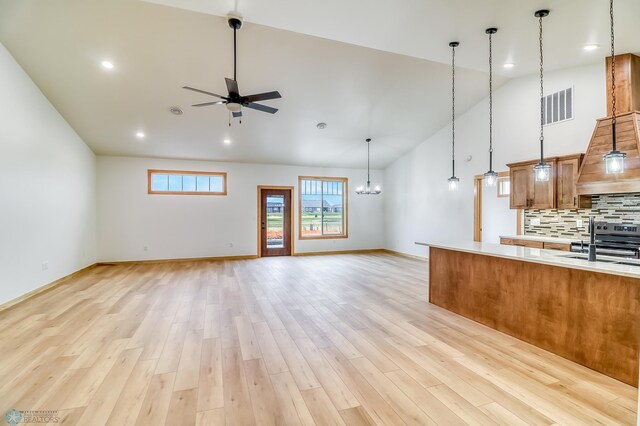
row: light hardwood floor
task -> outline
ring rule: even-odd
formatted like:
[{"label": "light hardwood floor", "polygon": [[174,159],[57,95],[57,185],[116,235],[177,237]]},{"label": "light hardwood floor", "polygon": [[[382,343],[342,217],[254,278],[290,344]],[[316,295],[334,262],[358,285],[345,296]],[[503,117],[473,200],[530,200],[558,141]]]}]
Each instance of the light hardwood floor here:
[{"label": "light hardwood floor", "polygon": [[427,263],[386,254],[364,254],[227,261],[99,266],[0,315],[0,415],[10,408],[26,410],[59,410],[65,424],[93,425],[108,424],[183,425],[324,424],[436,424],[447,425],[470,424],[564,424],[635,424],[636,389],[451,313],[427,304]]}]

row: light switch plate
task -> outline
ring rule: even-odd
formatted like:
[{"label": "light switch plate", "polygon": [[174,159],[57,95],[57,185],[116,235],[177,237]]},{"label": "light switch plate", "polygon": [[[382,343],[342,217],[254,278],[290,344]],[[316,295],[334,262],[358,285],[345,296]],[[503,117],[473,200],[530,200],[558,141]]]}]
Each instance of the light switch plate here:
[{"label": "light switch plate", "polygon": [[582,228],[583,226],[583,220],[579,219],[577,220],[576,221],[576,227],[578,228]]},{"label": "light switch plate", "polygon": [[534,218],[530,219],[530,225],[535,226],[539,226],[541,223],[540,219],[538,218]]}]

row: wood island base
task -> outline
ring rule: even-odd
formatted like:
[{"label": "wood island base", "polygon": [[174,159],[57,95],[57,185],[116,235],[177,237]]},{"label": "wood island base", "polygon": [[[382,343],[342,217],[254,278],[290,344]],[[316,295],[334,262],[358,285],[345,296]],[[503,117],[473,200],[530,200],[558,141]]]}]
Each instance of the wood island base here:
[{"label": "wood island base", "polygon": [[638,387],[638,318],[640,302],[640,279],[518,260],[441,248],[431,247],[429,263],[429,301],[436,305],[631,385]]}]

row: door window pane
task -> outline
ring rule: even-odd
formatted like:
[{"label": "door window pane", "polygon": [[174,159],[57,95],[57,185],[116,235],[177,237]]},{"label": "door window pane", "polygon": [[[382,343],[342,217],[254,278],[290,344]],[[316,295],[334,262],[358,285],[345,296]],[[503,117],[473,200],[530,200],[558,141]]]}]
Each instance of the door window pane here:
[{"label": "door window pane", "polygon": [[284,248],[284,217],[285,209],[284,196],[280,195],[276,195],[272,196],[268,196],[266,200],[267,217],[266,232],[266,242],[267,248]]}]

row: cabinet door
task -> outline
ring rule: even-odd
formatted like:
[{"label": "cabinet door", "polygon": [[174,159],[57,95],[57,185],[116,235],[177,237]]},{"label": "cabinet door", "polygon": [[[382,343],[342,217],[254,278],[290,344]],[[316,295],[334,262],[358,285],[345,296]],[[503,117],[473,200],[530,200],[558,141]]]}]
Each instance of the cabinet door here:
[{"label": "cabinet door", "polygon": [[530,177],[532,183],[533,191],[530,197],[530,208],[539,209],[552,209],[556,207],[556,186],[555,182],[556,166],[556,161],[544,160],[551,164],[551,174],[549,180],[544,182],[536,182],[534,176],[532,169]]},{"label": "cabinet door", "polygon": [[578,208],[578,199],[576,191],[576,183],[578,175],[579,163],[579,158],[578,158],[560,160],[557,164],[557,208],[564,209]]},{"label": "cabinet door", "polygon": [[528,165],[523,166],[515,166],[510,169],[511,192],[510,195],[510,209],[521,209],[528,208],[530,203],[529,201],[532,190],[533,176],[533,171],[532,166]]}]

